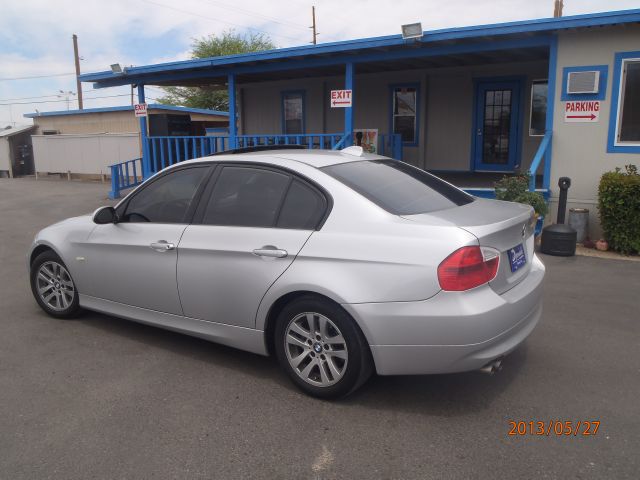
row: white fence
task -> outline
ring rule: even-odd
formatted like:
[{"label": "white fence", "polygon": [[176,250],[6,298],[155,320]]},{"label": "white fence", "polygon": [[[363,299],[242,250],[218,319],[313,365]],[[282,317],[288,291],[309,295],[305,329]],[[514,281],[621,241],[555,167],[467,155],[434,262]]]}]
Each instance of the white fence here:
[{"label": "white fence", "polygon": [[36,135],[32,136],[35,167],[36,172],[86,174],[101,174],[110,175],[109,165],[133,159],[141,156],[140,152],[139,135],[134,134],[52,135]]}]

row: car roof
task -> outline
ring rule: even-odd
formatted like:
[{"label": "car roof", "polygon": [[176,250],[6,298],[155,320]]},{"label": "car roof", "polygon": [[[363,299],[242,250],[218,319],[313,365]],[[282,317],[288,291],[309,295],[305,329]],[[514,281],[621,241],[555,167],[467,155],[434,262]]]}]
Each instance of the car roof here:
[{"label": "car roof", "polygon": [[231,153],[227,154],[223,153],[182,162],[180,164],[210,161],[223,162],[228,161],[232,162],[245,161],[258,161],[261,163],[270,163],[269,159],[284,159],[299,162],[316,168],[320,168],[332,165],[367,160],[379,160],[388,158],[382,156],[348,149],[336,150],[298,149],[300,148],[284,149],[279,148],[272,150],[267,149],[258,151],[242,153]]}]

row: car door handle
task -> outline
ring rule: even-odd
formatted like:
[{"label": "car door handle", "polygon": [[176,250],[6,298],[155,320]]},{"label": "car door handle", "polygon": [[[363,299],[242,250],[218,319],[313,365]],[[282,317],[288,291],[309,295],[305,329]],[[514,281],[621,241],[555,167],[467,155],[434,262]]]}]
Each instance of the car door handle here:
[{"label": "car door handle", "polygon": [[151,243],[150,246],[153,250],[160,252],[164,252],[168,251],[176,249],[175,248],[175,244],[171,243],[168,242],[164,240],[159,240],[161,241]]},{"label": "car door handle", "polygon": [[268,245],[261,248],[253,250],[253,254],[257,256],[275,258],[282,258],[287,256],[288,252],[285,250],[279,249],[276,247]]}]

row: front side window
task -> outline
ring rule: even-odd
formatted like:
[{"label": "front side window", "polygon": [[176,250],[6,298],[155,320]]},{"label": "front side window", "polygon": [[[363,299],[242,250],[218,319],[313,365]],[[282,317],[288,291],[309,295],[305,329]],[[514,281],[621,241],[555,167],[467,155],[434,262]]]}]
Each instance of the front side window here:
[{"label": "front side window", "polygon": [[400,134],[403,143],[417,144],[417,98],[418,90],[416,86],[400,86],[392,88],[392,130],[394,134]]},{"label": "front side window", "polygon": [[619,103],[619,112],[617,130],[617,143],[623,143],[628,142],[634,144],[640,143],[640,59],[630,59],[622,61],[622,70]]},{"label": "front side window", "polygon": [[302,92],[289,92],[283,94],[282,98],[283,104],[282,108],[283,114],[283,126],[284,134],[304,134],[304,100]]},{"label": "front side window", "polygon": [[382,208],[395,215],[409,215],[433,212],[467,204],[473,202],[473,197],[459,189],[428,173],[405,163],[393,160],[374,160],[342,163],[322,168],[324,172],[337,179]]},{"label": "front side window", "polygon": [[208,167],[196,167],[192,168],[182,169],[167,174],[151,183],[135,194],[128,203],[121,221],[130,222],[177,223],[185,222],[185,217],[198,188],[208,170]]},{"label": "front side window", "polygon": [[541,136],[545,134],[548,88],[548,80],[537,80],[532,83],[531,96],[530,129],[529,136]]}]

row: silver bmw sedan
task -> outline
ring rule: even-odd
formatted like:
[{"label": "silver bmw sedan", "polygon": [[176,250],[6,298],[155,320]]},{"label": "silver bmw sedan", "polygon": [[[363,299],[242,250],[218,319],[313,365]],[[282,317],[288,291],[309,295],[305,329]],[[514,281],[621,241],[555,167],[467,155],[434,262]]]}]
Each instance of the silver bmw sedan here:
[{"label": "silver bmw sedan", "polygon": [[306,394],[331,399],[350,394],[374,372],[380,375],[427,374],[496,369],[503,357],[525,340],[540,319],[544,267],[534,252],[534,213],[530,206],[477,198],[413,166],[350,147],[341,151],[277,149],[218,155],[179,163],[154,175],[114,207],[102,207],[92,215],[70,218],[38,232],[27,256],[32,290],[38,305],[52,317],[68,318],[88,309],[192,335],[262,355],[275,354],[285,372]]}]

